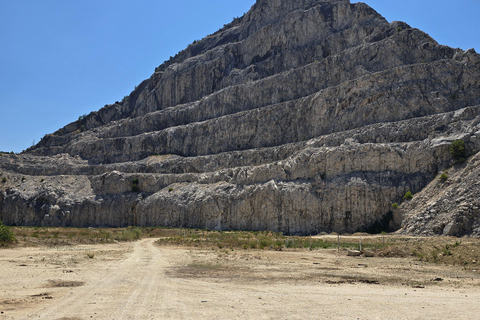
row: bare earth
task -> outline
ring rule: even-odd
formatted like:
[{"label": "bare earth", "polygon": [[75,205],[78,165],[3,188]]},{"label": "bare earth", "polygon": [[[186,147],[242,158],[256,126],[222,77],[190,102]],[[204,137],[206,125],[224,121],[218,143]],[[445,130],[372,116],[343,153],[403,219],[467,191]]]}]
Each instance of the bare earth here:
[{"label": "bare earth", "polygon": [[347,257],[345,252],[338,253],[334,250],[297,251],[223,250],[189,249],[158,246],[153,239],[144,239],[137,242],[112,244],[0,249],[0,319],[228,319],[457,319],[478,319],[478,308],[480,304],[480,279],[478,271],[419,262],[411,258],[373,258]]}]

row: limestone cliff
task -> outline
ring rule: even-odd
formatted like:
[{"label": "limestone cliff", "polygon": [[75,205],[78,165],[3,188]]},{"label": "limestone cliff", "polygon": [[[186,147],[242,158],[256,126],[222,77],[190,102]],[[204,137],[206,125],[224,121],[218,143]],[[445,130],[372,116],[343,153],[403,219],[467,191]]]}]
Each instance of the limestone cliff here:
[{"label": "limestone cliff", "polygon": [[[480,235],[480,212],[473,200],[478,194],[472,186],[476,155],[455,171],[457,176],[440,195],[431,184],[440,172],[455,165],[448,148],[453,140],[463,139],[471,156],[480,151],[480,56],[472,50],[464,51],[439,45],[428,35],[401,22],[389,23],[371,8],[362,3],[352,4],[347,0],[258,0],[247,14],[192,45],[161,65],[124,100],[107,106],[47,136],[36,146],[19,155],[3,155],[0,159],[0,219],[9,224],[54,226],[174,226],[219,229],[272,230],[295,234],[311,234],[324,231],[351,232],[368,230],[382,220],[395,230],[404,225],[404,232],[425,234]],[[472,190],[463,201],[469,206],[467,220],[465,211],[453,210],[444,200],[454,203],[462,196],[459,188]],[[412,201],[404,202],[399,209],[392,209],[392,203],[401,203],[407,190],[416,194]],[[426,208],[422,199],[429,199],[434,191],[437,201]],[[426,211],[437,212],[422,220],[416,219]]]}]

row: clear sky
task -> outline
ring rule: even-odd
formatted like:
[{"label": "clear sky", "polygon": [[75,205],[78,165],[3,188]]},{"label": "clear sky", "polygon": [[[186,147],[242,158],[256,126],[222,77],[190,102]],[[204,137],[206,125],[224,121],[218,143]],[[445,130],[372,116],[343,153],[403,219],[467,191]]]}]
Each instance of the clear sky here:
[{"label": "clear sky", "polygon": [[[156,67],[192,42],[212,33],[250,9],[256,0],[64,0],[0,0],[0,151],[10,151],[19,152],[29,147],[46,134],[53,132],[83,115],[121,99],[143,80],[150,77]],[[401,20],[428,33],[441,44],[480,51],[480,18],[480,0],[406,0],[398,1],[376,0],[363,0],[390,21]]]}]

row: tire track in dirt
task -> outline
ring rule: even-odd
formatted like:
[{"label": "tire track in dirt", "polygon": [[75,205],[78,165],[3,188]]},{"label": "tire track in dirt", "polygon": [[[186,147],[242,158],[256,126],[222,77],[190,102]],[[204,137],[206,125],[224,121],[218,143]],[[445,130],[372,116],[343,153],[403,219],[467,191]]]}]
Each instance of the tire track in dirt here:
[{"label": "tire track in dirt", "polygon": [[165,274],[165,270],[169,265],[158,248],[154,244],[154,239],[145,239],[134,243],[132,252],[122,261],[110,262],[108,267],[96,273],[89,273],[86,286],[77,288],[65,297],[45,307],[43,312],[30,316],[40,319],[84,318],[111,319],[119,320],[128,319],[153,319],[165,311],[162,307],[171,307],[174,303],[176,316],[182,318],[182,311],[186,306],[174,302],[162,301],[176,296],[175,286],[170,286]]}]

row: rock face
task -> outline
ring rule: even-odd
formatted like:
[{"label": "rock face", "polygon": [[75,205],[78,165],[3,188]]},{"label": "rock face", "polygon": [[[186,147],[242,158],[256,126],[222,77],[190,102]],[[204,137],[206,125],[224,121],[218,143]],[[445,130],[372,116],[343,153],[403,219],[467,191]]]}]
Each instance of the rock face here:
[{"label": "rock face", "polygon": [[[464,51],[439,45],[428,35],[401,22],[389,23],[371,8],[362,3],[352,4],[347,0],[258,0],[247,14],[192,45],[161,65],[124,100],[105,107],[43,138],[41,142],[20,155],[1,155],[0,220],[12,225],[75,226],[167,226],[221,229],[273,230],[291,234],[364,231],[384,220],[392,228],[415,234],[480,235],[479,191],[475,186],[477,152],[480,148],[480,56],[472,50]],[[465,142],[471,159],[453,169],[455,177],[438,187],[436,175],[455,164],[448,150],[451,142],[460,139]],[[417,195],[411,200],[392,210],[392,203],[401,203],[407,190]]]},{"label": "rock face", "polygon": [[443,235],[447,236],[480,235],[480,221],[479,217],[480,205],[480,185],[479,181],[480,171],[480,154],[478,153],[469,159],[467,163],[461,166],[456,166],[446,170],[434,180],[423,190],[410,201],[406,202],[400,210],[404,212],[405,218],[403,222],[403,232],[416,235]]}]

